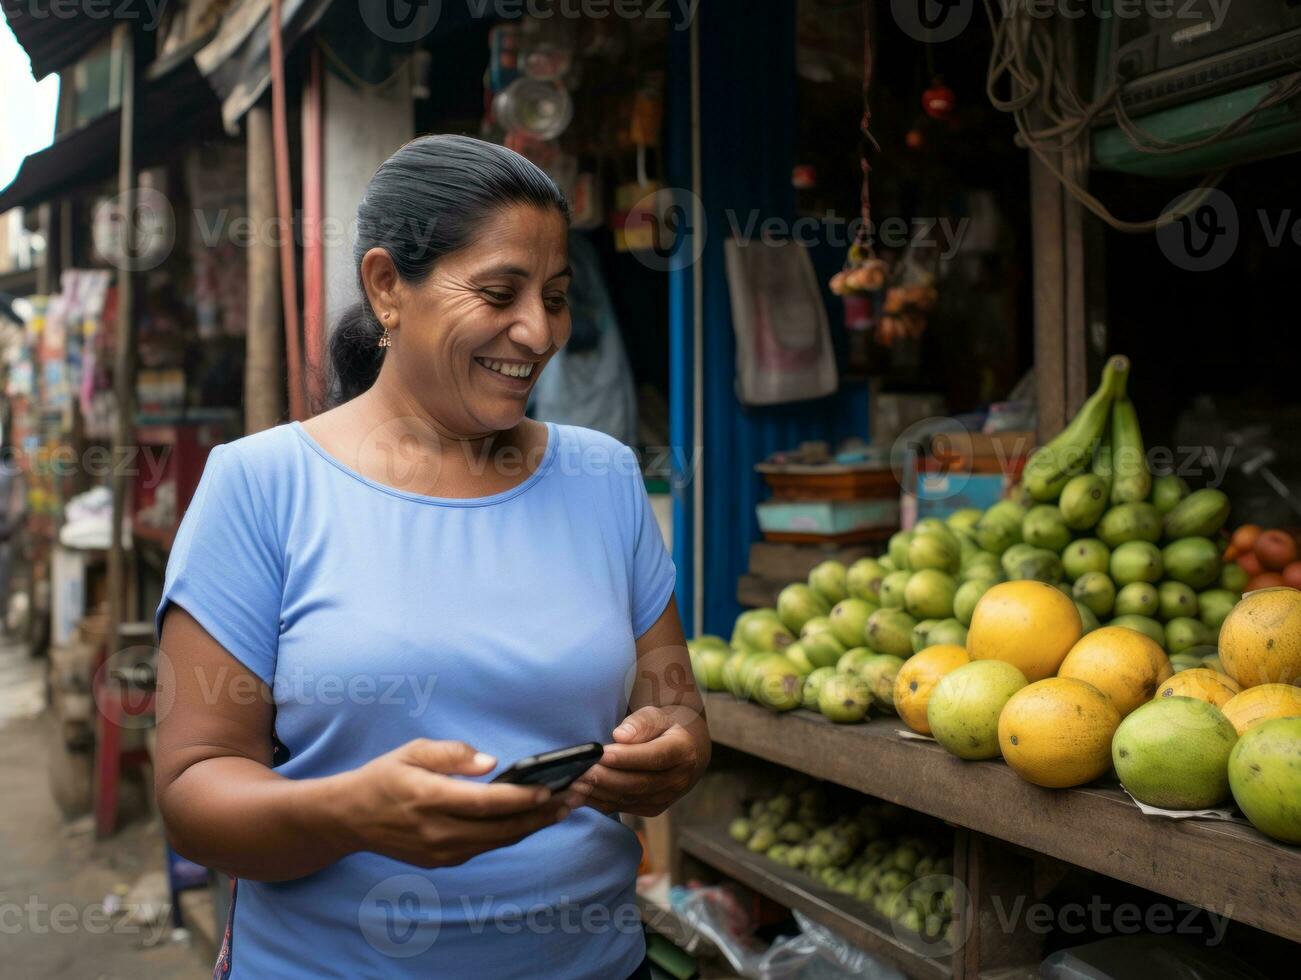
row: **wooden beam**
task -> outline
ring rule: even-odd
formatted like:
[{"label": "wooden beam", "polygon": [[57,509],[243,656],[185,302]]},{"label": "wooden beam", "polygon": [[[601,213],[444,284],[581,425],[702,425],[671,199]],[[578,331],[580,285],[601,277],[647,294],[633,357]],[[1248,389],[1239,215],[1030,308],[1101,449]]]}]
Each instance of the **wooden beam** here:
[{"label": "wooden beam", "polygon": [[[121,236],[121,258],[117,279],[117,306],[118,320],[114,342],[114,381],[116,408],[112,453],[113,460],[125,458],[134,440],[135,390],[135,278],[131,268],[138,251],[136,243],[136,193],[137,185],[134,150],[137,95],[134,20],[118,23],[115,28],[115,45],[121,52],[122,74],[119,143],[118,196]],[[128,496],[131,490],[127,467],[115,466],[111,481],[112,497],[107,576],[108,600],[107,655],[111,657],[118,649],[122,623],[135,618],[135,609],[128,609],[128,576],[130,572],[122,532],[123,521],[128,513]],[[96,837],[110,837],[115,830],[110,820],[101,818],[96,821]],[[107,751],[103,745],[97,745],[97,753]]]},{"label": "wooden beam", "polygon": [[1066,333],[1064,297],[1066,289],[1065,219],[1060,186],[1051,171],[1033,154],[1030,159],[1033,262],[1034,353],[1038,437],[1041,444],[1062,430],[1067,420]]},{"label": "wooden beam", "polygon": [[275,226],[276,214],[271,114],[267,106],[253,106],[245,117],[248,215],[255,232],[247,250],[248,277],[244,409],[246,434],[272,427],[282,421],[284,411],[279,253],[270,231]]}]

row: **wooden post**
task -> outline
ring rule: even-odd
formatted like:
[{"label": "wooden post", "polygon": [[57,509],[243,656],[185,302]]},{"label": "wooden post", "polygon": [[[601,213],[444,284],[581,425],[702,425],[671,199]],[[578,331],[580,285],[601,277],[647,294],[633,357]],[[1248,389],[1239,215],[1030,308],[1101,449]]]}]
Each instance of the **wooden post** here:
[{"label": "wooden post", "polygon": [[245,432],[252,433],[277,425],[283,418],[282,349],[279,255],[271,231],[275,224],[276,213],[271,113],[265,105],[256,105],[245,116],[248,214],[254,233],[248,249],[248,294],[244,396]]},{"label": "wooden post", "polygon": [[[134,148],[137,93],[135,37],[132,20],[115,26],[117,44],[122,53],[122,87],[120,115],[118,193],[123,261],[119,268],[117,287],[118,317],[114,355],[114,382],[117,413],[113,441],[112,505],[108,559],[108,619],[105,643],[109,657],[117,652],[123,623],[135,618],[136,610],[128,607],[128,577],[132,572],[124,546],[121,527],[128,512],[128,467],[119,465],[134,440],[135,386],[135,280],[131,267],[136,254],[136,180]],[[115,831],[110,820],[96,819],[96,834],[100,839],[109,836]],[[113,753],[113,765],[117,762],[114,746],[98,745],[96,750],[102,758],[107,751]],[[101,790],[97,780],[97,795]]]},{"label": "wooden post", "polygon": [[307,379],[307,413],[313,414],[325,408],[324,350],[326,337],[324,272],[325,252],[323,236],[324,191],[323,104],[324,84],[321,51],[314,45],[309,52],[309,66],[302,97],[302,171],[304,262],[303,287],[304,318],[304,344]]}]

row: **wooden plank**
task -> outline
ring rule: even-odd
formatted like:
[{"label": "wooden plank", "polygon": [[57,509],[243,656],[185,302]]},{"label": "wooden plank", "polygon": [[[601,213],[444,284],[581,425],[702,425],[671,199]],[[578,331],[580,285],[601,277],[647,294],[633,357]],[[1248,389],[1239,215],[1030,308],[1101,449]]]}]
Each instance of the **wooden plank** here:
[{"label": "wooden plank", "polygon": [[898,719],[881,719],[862,725],[838,726],[807,710],[780,715],[714,692],[705,697],[711,734],[716,742],[1068,862],[1244,922],[1293,941],[1301,941],[1301,849],[1275,843],[1243,823],[1201,820],[1167,821],[1143,816],[1118,787],[1096,785],[1068,790],[1048,790],[1026,783],[1000,762],[962,762],[934,743],[901,738]]},{"label": "wooden plank", "polygon": [[951,974],[950,957],[939,959],[924,955],[898,935],[889,922],[867,905],[833,890],[803,872],[786,867],[748,850],[715,827],[687,826],[681,829],[679,841],[684,852],[776,902],[806,915],[811,919],[838,932],[856,946],[888,960],[909,976],[929,980],[949,980]]},{"label": "wooden plank", "polygon": [[848,565],[860,558],[873,554],[873,549],[863,546],[841,548],[812,545],[782,544],[761,541],[751,544],[749,562],[749,572],[753,575],[778,582],[788,583],[805,580],[812,569],[824,560],[838,560]]},{"label": "wooden plank", "polygon": [[773,581],[753,574],[739,576],[737,587],[737,601],[746,608],[775,607],[778,594],[791,580],[784,582]]},{"label": "wooden plank", "polygon": [[[1088,218],[1082,205],[1062,189],[1064,277],[1065,287],[1063,294],[1063,324],[1065,403],[1066,419],[1072,418],[1088,397],[1088,376],[1087,328],[1088,302],[1086,278],[1085,223]],[[1063,155],[1062,161],[1066,172],[1082,185],[1087,186],[1088,175],[1079,154],[1073,152]]]}]

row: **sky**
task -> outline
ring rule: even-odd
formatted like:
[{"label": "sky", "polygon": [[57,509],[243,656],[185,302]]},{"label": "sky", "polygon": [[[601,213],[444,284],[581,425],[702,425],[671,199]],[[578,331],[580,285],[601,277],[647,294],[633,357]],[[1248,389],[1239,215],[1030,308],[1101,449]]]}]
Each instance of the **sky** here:
[{"label": "sky", "polygon": [[0,145],[0,188],[7,186],[16,174],[24,157],[47,146],[52,141],[59,84],[57,76],[51,74],[38,85],[32,77],[28,58],[6,23],[0,26]]}]

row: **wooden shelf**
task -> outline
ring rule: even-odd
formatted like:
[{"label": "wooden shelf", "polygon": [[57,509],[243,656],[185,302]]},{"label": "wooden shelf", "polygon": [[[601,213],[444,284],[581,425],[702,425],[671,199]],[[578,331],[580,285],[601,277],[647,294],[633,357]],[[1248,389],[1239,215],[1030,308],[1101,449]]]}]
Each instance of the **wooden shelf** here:
[{"label": "wooden shelf", "polygon": [[935,958],[925,955],[906,941],[896,936],[889,922],[868,905],[828,888],[802,871],[786,867],[750,851],[730,838],[724,831],[712,827],[686,826],[679,831],[679,845],[682,851],[780,904],[803,913],[811,919],[836,931],[856,946],[890,961],[908,976],[928,980],[948,980],[952,974],[951,957]]},{"label": "wooden shelf", "polygon": [[1066,790],[1047,790],[1023,781],[1001,762],[963,762],[932,742],[906,739],[896,733],[903,723],[891,718],[858,725],[835,725],[816,713],[801,710],[781,715],[718,692],[706,695],[710,733],[715,742],[1097,872],[1215,912],[1296,942],[1301,940],[1301,849],[1275,843],[1244,823],[1207,820],[1169,820],[1144,816],[1117,786],[1096,785]]}]

